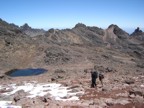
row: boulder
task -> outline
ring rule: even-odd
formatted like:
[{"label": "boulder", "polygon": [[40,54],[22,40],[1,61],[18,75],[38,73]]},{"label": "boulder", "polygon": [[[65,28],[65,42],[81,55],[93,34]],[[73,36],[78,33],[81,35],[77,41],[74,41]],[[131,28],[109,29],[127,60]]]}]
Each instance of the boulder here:
[{"label": "boulder", "polygon": [[143,97],[144,99],[144,92],[142,88],[134,88],[130,90],[129,91],[129,96],[132,95],[138,96],[136,95]]},{"label": "boulder", "polygon": [[134,84],[135,82],[135,80],[133,79],[127,79],[126,78],[125,83],[131,85],[129,84]]}]

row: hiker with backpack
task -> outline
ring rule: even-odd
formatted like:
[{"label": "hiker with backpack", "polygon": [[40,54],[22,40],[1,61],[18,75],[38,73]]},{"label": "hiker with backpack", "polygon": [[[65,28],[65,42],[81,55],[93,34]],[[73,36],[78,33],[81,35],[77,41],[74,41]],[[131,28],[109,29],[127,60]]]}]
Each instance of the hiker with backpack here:
[{"label": "hiker with backpack", "polygon": [[96,80],[98,77],[103,87],[103,83],[104,75],[103,74],[98,72],[99,71],[94,70],[91,70],[91,87],[93,88],[97,86],[96,81]]}]

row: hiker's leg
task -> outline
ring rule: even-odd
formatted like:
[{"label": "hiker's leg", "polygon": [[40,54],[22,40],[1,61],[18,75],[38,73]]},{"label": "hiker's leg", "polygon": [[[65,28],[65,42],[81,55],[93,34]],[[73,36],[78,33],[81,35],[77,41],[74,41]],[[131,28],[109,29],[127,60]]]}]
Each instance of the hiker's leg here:
[{"label": "hiker's leg", "polygon": [[99,79],[101,83],[102,87],[103,85],[103,80],[100,76]]},{"label": "hiker's leg", "polygon": [[92,82],[91,84],[91,88],[94,88],[94,84]]},{"label": "hiker's leg", "polygon": [[94,84],[95,87],[97,87],[96,81]]},{"label": "hiker's leg", "polygon": [[92,80],[91,87],[94,88],[95,86],[95,82],[93,78]]},{"label": "hiker's leg", "polygon": [[97,87],[96,81],[96,77],[94,83],[95,87]]}]

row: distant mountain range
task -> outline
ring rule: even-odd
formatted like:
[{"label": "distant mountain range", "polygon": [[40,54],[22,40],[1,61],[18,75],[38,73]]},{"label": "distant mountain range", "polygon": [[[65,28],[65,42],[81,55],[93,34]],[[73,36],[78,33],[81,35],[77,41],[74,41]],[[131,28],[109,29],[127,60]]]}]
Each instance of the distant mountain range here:
[{"label": "distant mountain range", "polygon": [[14,24],[10,24],[5,21],[1,19],[0,20],[0,31],[2,32],[6,31],[4,32],[11,32],[12,34],[13,31],[17,32],[15,31],[19,32],[24,33],[29,36],[33,37],[39,35],[44,35],[45,31],[46,30],[40,29],[35,29],[30,27],[27,23],[22,26],[20,26],[20,27]]},{"label": "distant mountain range", "polygon": [[[0,88],[1,97],[0,98],[2,100],[8,99],[17,105],[22,105],[22,107],[30,106],[32,108],[37,107],[60,107],[62,104],[62,107],[69,107],[69,102],[71,107],[100,107],[119,107],[140,107],[144,105],[143,103],[144,91],[143,87],[144,81],[144,33],[139,27],[134,30],[132,34],[129,34],[117,25],[111,24],[108,28],[104,29],[94,26],[87,26],[81,23],[76,24],[73,28],[60,30],[58,29],[50,29],[46,31],[42,29],[37,29],[31,28],[27,23],[20,27],[14,24],[11,24],[1,19],[0,20],[0,80],[2,84]],[[67,87],[71,94],[77,92],[80,97],[80,100],[76,102],[56,101],[48,94],[44,96],[38,96],[35,98],[26,98],[27,93],[22,90],[18,91],[19,88],[15,88],[12,83],[14,83],[22,88],[23,84],[27,86],[25,82],[36,84],[39,82],[42,84],[47,83],[59,83]],[[35,68],[40,69],[38,68],[49,70],[44,74],[37,76],[30,76],[24,77],[20,73],[16,73],[21,76],[16,78],[14,77],[7,76],[6,72],[13,72],[18,69],[32,69]],[[100,72],[105,76],[104,81],[104,85],[97,83],[98,85],[96,88],[90,89],[91,84],[91,69],[94,69]],[[73,96],[69,95],[61,98],[71,100]],[[80,94],[79,95],[79,91],[85,91],[84,95]],[[10,94],[10,96],[2,96],[4,94]],[[43,85],[45,92],[47,86]],[[15,94],[11,94],[11,92],[17,91]],[[73,91],[70,91],[72,87]],[[14,91],[11,88],[15,89]]]},{"label": "distant mountain range", "polygon": [[[25,33],[25,34],[30,36],[33,37],[35,36],[49,34],[47,33],[53,29],[50,29],[50,30],[46,32],[45,30],[41,29],[35,29],[31,27],[26,23],[24,25],[20,26],[20,27],[14,24],[10,24],[5,21],[1,19],[0,20],[0,28],[1,32],[7,29],[8,30],[14,31],[14,30],[16,31],[17,29],[17,31]],[[142,30],[141,31],[139,27],[135,29],[135,31],[130,35],[116,25],[113,25],[113,24],[109,26],[108,29],[112,27],[114,28],[114,32],[120,34],[124,35],[122,34],[129,36],[127,35],[132,36],[136,36],[138,35],[137,39],[142,40],[143,40],[143,36],[141,35],[143,35],[143,31]],[[94,30],[94,29],[96,30],[97,28],[97,32],[104,31],[103,29],[99,29],[98,27],[88,27],[85,25],[81,23],[77,23],[79,24],[76,24],[74,28],[72,30],[76,28],[86,28],[86,26],[89,30],[90,28]],[[65,31],[67,30],[63,30],[61,31]]]},{"label": "distant mountain range", "polygon": [[[2,66],[10,67],[10,65],[18,64],[22,63],[26,65],[28,64],[28,61],[33,60],[47,61],[52,64],[55,59],[48,59],[50,53],[51,56],[51,51],[55,53],[57,53],[53,50],[56,49],[58,54],[58,55],[53,54],[56,56],[60,56],[65,55],[66,58],[60,58],[60,60],[62,60],[66,61],[70,59],[74,55],[64,54],[68,52],[65,50],[59,50],[60,45],[61,46],[72,46],[93,47],[99,47],[123,51],[123,52],[127,52],[129,54],[140,58],[144,58],[144,33],[139,27],[135,29],[135,31],[131,34],[130,35],[125,31],[120,28],[116,25],[112,24],[107,29],[103,29],[95,26],[91,27],[81,23],[76,24],[72,29],[65,29],[61,30],[57,29],[50,29],[46,31],[42,29],[37,29],[31,28],[28,24],[24,24],[24,25],[20,27],[14,24],[10,24],[4,20],[0,19],[0,61],[1,59],[0,65]],[[48,46],[57,46],[57,48],[53,48],[49,50],[46,50]],[[36,59],[38,55],[41,55],[42,59]],[[19,62],[14,60],[24,61],[23,62]],[[42,56],[46,54],[45,58]],[[28,57],[27,53],[29,53]]]},{"label": "distant mountain range", "polygon": [[30,37],[33,37],[40,42],[40,41],[48,43],[63,44],[82,44],[101,45],[112,46],[118,48],[129,46],[127,45],[130,44],[140,44],[144,42],[144,33],[139,27],[135,29],[135,31],[130,35],[125,31],[120,28],[116,25],[113,24],[108,27],[107,29],[103,29],[95,26],[91,27],[81,23],[76,24],[74,28],[70,29],[65,29],[61,30],[55,29],[50,29],[47,31],[46,31],[42,29],[36,29],[32,28],[26,23],[22,26],[20,26],[20,27],[14,24],[10,24],[5,21],[1,19],[0,20],[0,33],[3,34],[13,34],[13,35],[17,34],[21,34],[26,35]]}]

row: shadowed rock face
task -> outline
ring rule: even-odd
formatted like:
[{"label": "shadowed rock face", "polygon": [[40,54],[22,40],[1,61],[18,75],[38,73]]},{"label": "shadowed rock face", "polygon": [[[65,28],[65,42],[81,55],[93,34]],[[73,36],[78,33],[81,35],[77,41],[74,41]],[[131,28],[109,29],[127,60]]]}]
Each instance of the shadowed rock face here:
[{"label": "shadowed rock face", "polygon": [[[45,33],[45,38],[46,36],[45,41],[53,43],[62,44],[73,44],[88,45],[105,46],[105,43],[110,44],[111,46],[115,45],[119,47],[123,47],[128,45],[126,44],[130,43],[127,41],[129,36],[129,34],[124,31],[117,26],[118,25],[113,25],[109,26],[107,30],[104,30],[100,28],[96,27],[90,27],[85,25],[81,23],[77,23],[74,28],[70,29],[59,30],[55,29],[51,29]],[[41,40],[43,39],[38,39]]]},{"label": "shadowed rock face", "polygon": [[86,28],[86,25],[81,23],[77,23],[79,24],[76,24],[74,28],[78,28],[83,27],[81,28]]},{"label": "shadowed rock face", "polygon": [[131,34],[132,36],[135,35],[142,35],[143,33],[142,29],[141,31],[139,27],[138,26],[136,30],[135,28],[135,31]]},{"label": "shadowed rock face", "polygon": [[0,20],[0,35],[14,35],[19,33],[22,34],[22,33],[18,26],[14,24],[10,24],[5,21],[1,19]]},{"label": "shadowed rock face", "polygon": [[131,35],[132,38],[135,39],[139,40],[140,41],[144,41],[144,32],[141,30],[140,29],[138,26],[136,30],[135,28],[135,30]]},{"label": "shadowed rock face", "polygon": [[129,36],[129,34],[120,28],[116,25],[113,24],[109,26],[108,29],[114,28],[113,29],[113,31],[115,35],[117,35],[118,38],[123,39],[127,39]]},{"label": "shadowed rock face", "polygon": [[31,28],[26,22],[24,25],[19,28],[26,34],[32,37],[40,35],[44,35],[45,31],[42,29],[37,29]]},{"label": "shadowed rock face", "polygon": [[32,29],[26,22],[24,25],[20,27],[22,30],[31,30]]}]

